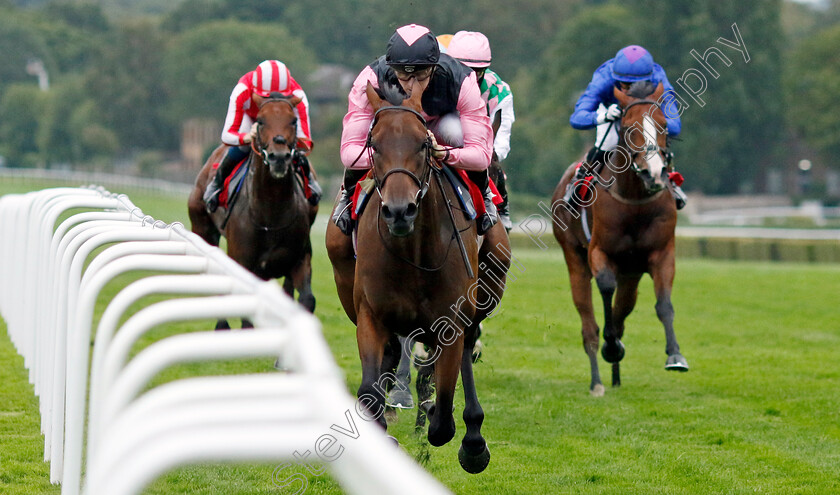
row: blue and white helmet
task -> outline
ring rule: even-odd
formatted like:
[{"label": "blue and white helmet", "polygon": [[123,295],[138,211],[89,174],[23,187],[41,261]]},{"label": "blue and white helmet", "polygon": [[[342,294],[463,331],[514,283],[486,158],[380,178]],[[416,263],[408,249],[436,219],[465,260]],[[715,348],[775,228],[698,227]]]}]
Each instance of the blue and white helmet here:
[{"label": "blue and white helmet", "polygon": [[632,83],[637,81],[650,80],[652,76],[654,63],[651,54],[644,48],[637,45],[630,45],[619,50],[613,60],[612,67],[612,75],[615,80],[619,81]]}]

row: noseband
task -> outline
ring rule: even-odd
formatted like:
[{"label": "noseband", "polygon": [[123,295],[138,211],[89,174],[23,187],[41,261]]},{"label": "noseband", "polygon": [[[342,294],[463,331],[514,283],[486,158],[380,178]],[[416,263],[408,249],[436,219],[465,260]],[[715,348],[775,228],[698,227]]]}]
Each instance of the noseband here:
[{"label": "noseband", "polygon": [[[417,186],[419,190],[414,199],[415,203],[419,203],[428,191],[432,167],[430,154],[431,144],[430,139],[427,137],[424,144],[425,153],[424,160],[424,167],[422,179],[411,171],[404,168],[394,168],[386,172],[381,179],[376,175],[376,167],[371,168],[376,189],[381,199],[382,196],[382,189],[384,189],[387,178],[393,174],[404,174],[410,177]],[[413,109],[401,106],[386,106],[380,108],[375,112],[374,117],[369,130],[365,147],[367,151],[370,163],[373,164],[372,134],[373,130],[377,123],[380,114],[385,111],[402,111],[409,112],[415,115],[423,125],[424,129],[428,129],[426,121],[420,113]]]}]

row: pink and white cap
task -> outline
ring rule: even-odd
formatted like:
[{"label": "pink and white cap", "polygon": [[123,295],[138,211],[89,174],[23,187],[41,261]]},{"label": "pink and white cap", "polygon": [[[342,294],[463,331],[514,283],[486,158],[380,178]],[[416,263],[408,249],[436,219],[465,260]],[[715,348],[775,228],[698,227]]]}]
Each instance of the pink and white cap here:
[{"label": "pink and white cap", "polygon": [[487,67],[491,64],[492,56],[489,41],[485,35],[479,32],[463,31],[458,31],[450,40],[446,53],[466,65],[473,68],[482,68]]},{"label": "pink and white cap", "polygon": [[271,92],[282,92],[287,90],[289,86],[290,73],[285,64],[277,60],[266,60],[258,65],[253,74],[252,81],[253,91],[257,94],[263,97],[269,97]]}]

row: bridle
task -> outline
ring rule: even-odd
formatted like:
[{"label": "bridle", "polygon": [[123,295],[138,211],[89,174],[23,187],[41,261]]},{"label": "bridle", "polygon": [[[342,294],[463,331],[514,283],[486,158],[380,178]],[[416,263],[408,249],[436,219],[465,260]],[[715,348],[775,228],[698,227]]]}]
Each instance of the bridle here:
[{"label": "bridle", "polygon": [[[270,164],[267,149],[268,143],[259,144],[261,134],[257,131],[257,136],[251,143],[251,149],[262,158],[263,163],[267,165]],[[289,106],[294,113],[294,105],[290,102],[288,97],[282,96],[280,97],[273,97],[263,100],[259,107],[261,110],[267,103],[283,103]],[[296,140],[293,136],[291,144],[283,137],[276,136],[272,139],[275,144],[284,145],[288,145],[292,158],[297,151],[296,144]],[[258,124],[258,130],[262,125],[263,124]]]},{"label": "bridle", "polygon": [[[428,130],[428,126],[424,117],[417,111],[411,108],[402,106],[382,106],[375,112],[362,153],[367,152],[369,160],[372,165],[371,171],[377,193],[380,197],[380,204],[377,215],[381,216],[383,200],[382,194],[387,178],[394,174],[400,173],[409,176],[418,187],[418,191],[415,195],[414,201],[419,210],[421,200],[428,191],[433,172],[446,204],[450,222],[453,228],[453,232],[445,256],[437,267],[424,267],[391,250],[380,229],[380,222],[377,218],[377,230],[385,248],[394,256],[413,267],[426,272],[436,272],[440,270],[446,265],[453,239],[456,241],[464,261],[468,278],[474,278],[474,273],[468,257],[459,231],[456,225],[452,211],[440,178],[441,173],[440,168],[435,165],[431,155],[432,143],[430,137],[426,137],[423,146],[424,150],[423,171],[420,177],[412,171],[402,168],[394,168],[386,172],[381,179],[377,176],[373,157],[372,134],[381,113],[388,111],[405,111],[414,114],[423,125],[424,129]],[[358,161],[362,154],[353,162]]]},{"label": "bridle", "polygon": [[[636,162],[636,158],[641,154],[643,154],[647,157],[654,153],[658,153],[664,162],[665,158],[662,149],[656,144],[652,145],[646,145],[643,150],[638,150],[631,146],[630,161],[630,167],[636,175],[642,173],[642,169],[639,168]],[[627,111],[635,105],[651,105],[656,107],[662,112],[659,102],[652,100],[644,99],[642,100],[638,100],[631,103],[622,109],[622,118]],[[618,130],[620,137],[623,129],[620,125]]]},{"label": "bridle", "polygon": [[[393,174],[403,174],[409,176],[418,187],[418,191],[415,195],[414,202],[419,207],[419,202],[426,194],[428,190],[431,178],[431,173],[433,169],[431,155],[431,140],[427,137],[424,143],[424,168],[421,177],[409,170],[404,168],[394,168],[387,171],[381,178],[377,177],[375,164],[371,169],[377,194],[382,198],[382,189],[384,189],[386,180]],[[378,122],[380,114],[386,111],[405,111],[414,114],[423,125],[424,129],[429,129],[425,119],[417,110],[402,106],[385,106],[378,109],[375,113],[368,134],[364,149],[367,152],[370,163],[374,164],[373,154],[372,137],[373,130]]]}]

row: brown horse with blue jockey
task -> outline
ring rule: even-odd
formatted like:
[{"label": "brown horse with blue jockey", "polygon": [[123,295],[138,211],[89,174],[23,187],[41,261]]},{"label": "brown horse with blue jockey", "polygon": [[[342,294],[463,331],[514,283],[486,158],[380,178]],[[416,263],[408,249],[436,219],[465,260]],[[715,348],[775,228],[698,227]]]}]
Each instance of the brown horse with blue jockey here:
[{"label": "brown horse with blue jockey", "polygon": [[599,332],[592,305],[591,281],[593,276],[602,299],[605,317],[603,331],[604,343],[600,353],[612,366],[612,385],[620,385],[619,363],[626,353],[622,340],[626,319],[636,305],[638,284],[645,272],[652,277],[656,298],[655,311],[665,330],[667,359],[666,370],[688,371],[688,364],[681,354],[674,330],[674,312],[671,295],[675,272],[675,230],[677,215],[664,156],[666,145],[666,118],[659,104],[663,89],[661,84],[650,94],[630,96],[616,87],[614,94],[622,110],[619,126],[619,143],[615,150],[607,154],[605,166],[598,168],[595,179],[585,189],[577,188],[568,203],[562,198],[575,174],[574,166],[569,167],[557,187],[552,199],[553,231],[563,250],[570,278],[573,300],[582,322],[583,345],[591,365],[590,393],[597,396],[605,394],[599,373],[597,356]]}]

